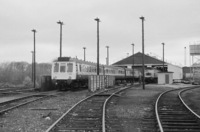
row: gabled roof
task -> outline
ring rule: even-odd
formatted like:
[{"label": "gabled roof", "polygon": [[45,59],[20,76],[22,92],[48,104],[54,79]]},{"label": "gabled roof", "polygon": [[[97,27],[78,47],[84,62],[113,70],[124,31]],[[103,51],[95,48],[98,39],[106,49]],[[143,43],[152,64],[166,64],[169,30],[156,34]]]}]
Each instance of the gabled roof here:
[{"label": "gabled roof", "polygon": [[[111,65],[118,65],[129,64],[133,64],[133,56],[134,58],[134,64],[137,65],[142,65],[142,56],[143,54],[139,52],[135,54],[128,57],[117,62]],[[150,56],[146,55],[144,55],[144,64],[156,64],[154,65],[159,64],[157,65],[163,64],[163,61],[160,60]]]}]

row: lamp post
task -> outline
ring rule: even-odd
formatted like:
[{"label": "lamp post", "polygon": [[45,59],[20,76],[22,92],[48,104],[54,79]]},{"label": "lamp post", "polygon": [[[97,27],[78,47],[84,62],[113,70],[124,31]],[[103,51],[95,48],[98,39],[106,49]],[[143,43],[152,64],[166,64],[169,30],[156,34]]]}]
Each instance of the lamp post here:
[{"label": "lamp post", "polygon": [[107,50],[107,60],[106,64],[109,65],[109,46],[106,46]]},{"label": "lamp post", "polygon": [[60,57],[62,57],[62,26],[64,23],[60,21],[58,21],[57,24],[60,24]]},{"label": "lamp post", "polygon": [[34,79],[33,80],[34,76],[34,71],[33,73],[34,69],[34,65],[33,67],[34,63],[34,51],[31,51],[32,55],[32,76],[31,77],[33,83]]},{"label": "lamp post", "polygon": [[93,19],[96,21],[97,21],[97,75],[99,75],[99,25],[100,19],[98,18]]},{"label": "lamp post", "polygon": [[34,74],[33,78],[34,86],[35,89],[36,85],[36,57],[35,44],[35,36],[36,30],[34,28],[32,31],[34,35],[34,52],[33,50],[34,54],[33,52],[34,56],[33,58],[34,68],[33,67]]},{"label": "lamp post", "polygon": [[187,65],[186,62],[186,47],[184,47],[185,50],[184,55],[185,59],[184,57],[184,65],[186,66]]},{"label": "lamp post", "polygon": [[134,43],[130,44],[132,45],[132,55],[134,55]]},{"label": "lamp post", "polygon": [[86,61],[86,58],[85,53],[86,47],[83,47],[84,51],[84,61]]},{"label": "lamp post", "polygon": [[134,83],[134,43],[130,44],[132,45],[132,50],[133,62],[132,70],[133,72],[133,85]]},{"label": "lamp post", "polygon": [[145,19],[142,15],[140,18],[142,21],[142,54],[143,52],[142,57],[142,77],[143,87],[143,91],[145,88],[145,80],[144,69],[145,71],[144,66],[144,21]]},{"label": "lamp post", "polygon": [[163,73],[165,71],[164,68],[164,45],[166,44],[162,43],[163,47]]}]

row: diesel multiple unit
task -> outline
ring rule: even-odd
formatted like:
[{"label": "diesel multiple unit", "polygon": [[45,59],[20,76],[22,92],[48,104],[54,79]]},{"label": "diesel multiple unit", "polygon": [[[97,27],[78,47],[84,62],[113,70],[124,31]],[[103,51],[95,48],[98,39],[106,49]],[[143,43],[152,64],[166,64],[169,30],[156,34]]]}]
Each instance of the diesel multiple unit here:
[{"label": "diesel multiple unit", "polygon": [[[88,85],[88,76],[93,75],[97,75],[97,64],[95,63],[90,62],[77,59],[78,58],[60,57],[62,58],[58,58],[58,60],[52,63],[52,71],[51,76],[54,83],[56,87],[57,87],[60,89],[71,89],[79,87],[87,87]],[[99,75],[106,75],[113,76],[115,77],[115,81],[116,83],[129,82],[133,81],[133,70],[129,68],[116,67],[114,66],[100,65],[99,71]],[[138,71],[134,71],[134,78],[138,78],[139,77],[139,73]]]}]

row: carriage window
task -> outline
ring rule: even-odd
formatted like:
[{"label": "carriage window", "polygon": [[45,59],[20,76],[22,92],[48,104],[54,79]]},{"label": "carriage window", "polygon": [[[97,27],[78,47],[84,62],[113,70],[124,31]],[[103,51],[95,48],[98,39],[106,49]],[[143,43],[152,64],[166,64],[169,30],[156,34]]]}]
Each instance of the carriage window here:
[{"label": "carriage window", "polygon": [[67,66],[68,67],[67,72],[73,72],[73,64],[72,63],[68,63]]},{"label": "carriage window", "polygon": [[59,70],[59,64],[57,63],[55,63],[54,68],[54,72],[58,72]]},{"label": "carriage window", "polygon": [[60,72],[66,72],[66,67],[65,63],[61,63],[60,68]]}]

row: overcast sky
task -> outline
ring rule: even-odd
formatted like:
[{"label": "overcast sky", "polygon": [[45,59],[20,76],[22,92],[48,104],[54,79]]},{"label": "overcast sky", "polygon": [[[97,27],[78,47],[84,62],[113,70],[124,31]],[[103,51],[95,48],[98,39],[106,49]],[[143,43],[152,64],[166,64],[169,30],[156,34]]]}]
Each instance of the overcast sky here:
[{"label": "overcast sky", "polygon": [[33,34],[32,29],[36,29],[36,62],[50,62],[59,56],[59,33],[60,29],[58,24],[56,22],[60,20],[64,22],[63,29],[63,56],[77,57],[83,60],[83,47],[86,47],[86,60],[96,62],[97,40],[97,23],[94,19],[97,17],[101,19],[100,26],[100,63],[105,64],[106,62],[106,46],[109,46],[110,59],[110,63],[113,63],[127,57],[127,53],[132,54],[132,43],[135,43],[135,52],[142,52],[142,23],[139,17],[144,16],[145,18],[144,26],[145,38],[145,53],[160,56],[162,57],[162,42],[165,42],[165,58],[170,61],[184,65],[184,47],[187,47],[187,64],[189,64],[189,44],[200,43],[200,0],[0,0],[0,55],[1,57],[0,62],[15,61],[26,61],[30,63],[32,58],[31,50],[33,52]]}]

